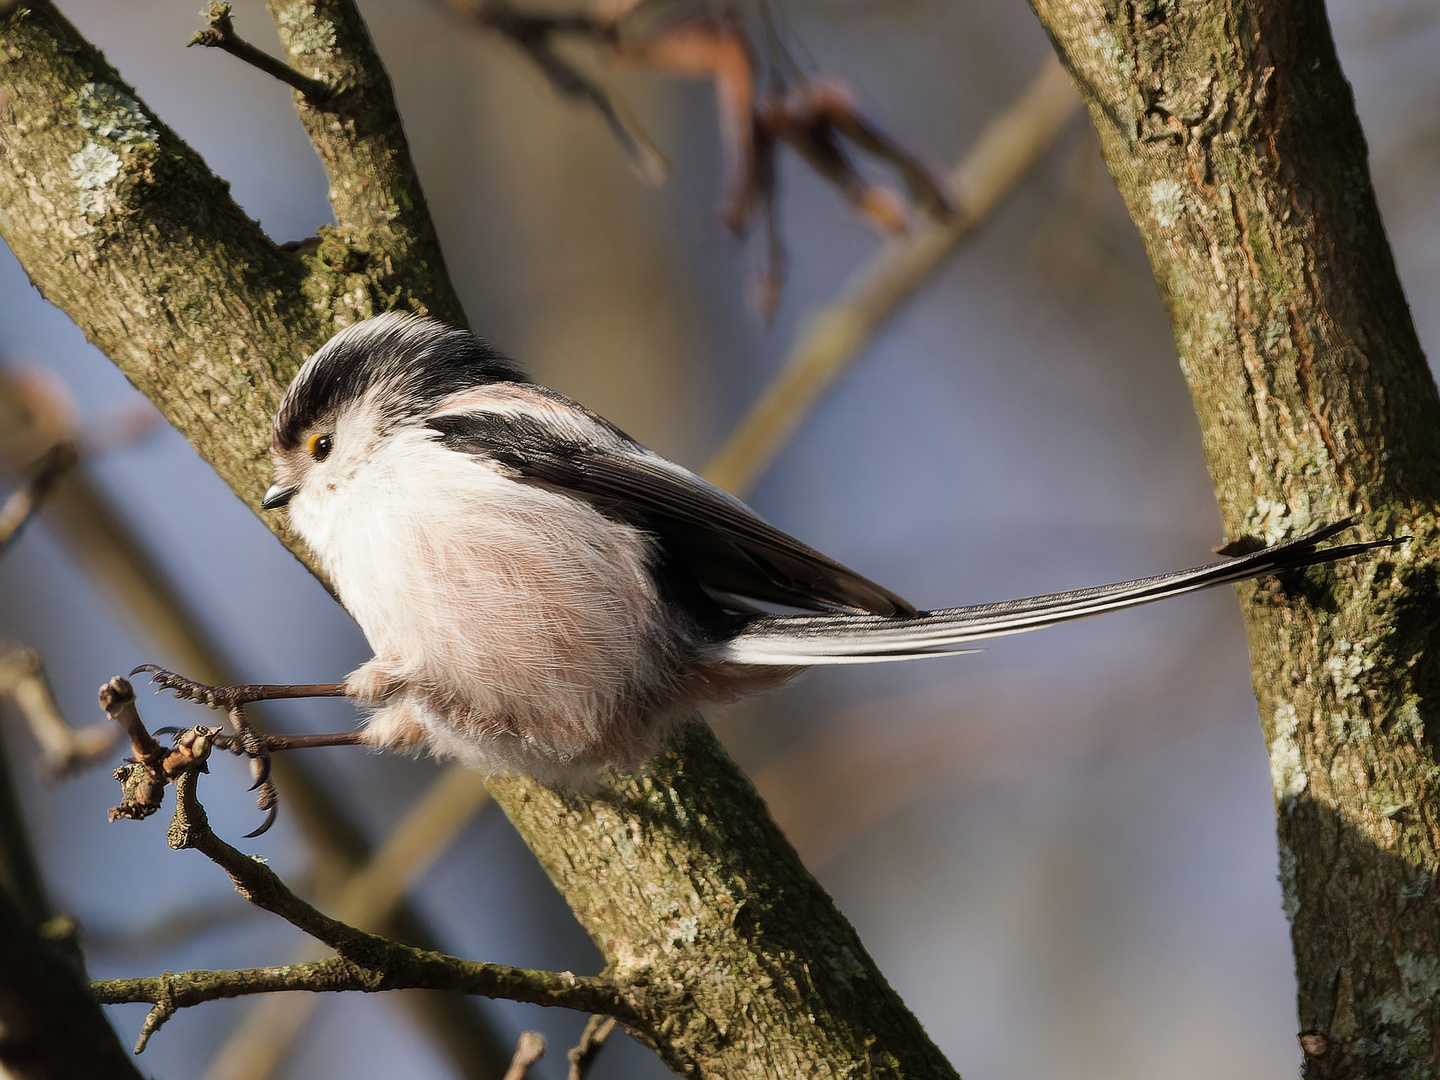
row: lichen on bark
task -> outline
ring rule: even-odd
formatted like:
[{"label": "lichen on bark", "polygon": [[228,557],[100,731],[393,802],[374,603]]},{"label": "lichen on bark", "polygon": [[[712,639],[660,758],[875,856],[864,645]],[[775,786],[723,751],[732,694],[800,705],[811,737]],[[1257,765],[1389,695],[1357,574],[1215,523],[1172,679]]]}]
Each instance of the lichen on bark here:
[{"label": "lichen on bark", "polygon": [[1108,166],[1146,246],[1201,425],[1204,447],[1228,534],[1268,542],[1353,513],[1365,535],[1412,534],[1413,541],[1381,557],[1241,589],[1251,646],[1253,677],[1276,790],[1284,905],[1293,922],[1301,1028],[1327,1033],[1324,1076],[1434,1076],[1440,1061],[1432,967],[1419,962],[1440,944],[1435,734],[1440,733],[1440,672],[1433,657],[1440,616],[1435,600],[1436,498],[1440,488],[1440,404],[1396,274],[1369,180],[1365,143],[1319,0],[1220,0],[1182,5],[1169,0],[1031,0],[1086,98]]},{"label": "lichen on bark", "polygon": [[[356,8],[343,0],[276,0],[272,5],[291,64],[332,89],[321,102],[296,98],[300,114],[329,174],[336,220],[309,254],[280,249],[237,207],[219,180],[46,0],[0,18],[0,232],[43,294],[73,318],[255,510],[268,481],[268,421],[298,363],[339,327],[375,311],[402,307],[463,321],[406,147],[388,82]],[[523,780],[496,783],[496,799],[527,838],[613,969],[636,975],[637,1033],[678,1069],[692,1075],[955,1077],[954,1070],[880,975],[855,934],[789,846],[744,778],[703,727],[689,726],[665,761],[643,777],[618,777],[594,799],[565,797]],[[86,86],[108,87],[86,108],[103,119],[89,130],[77,123]],[[307,556],[274,513],[263,520],[302,558]]]}]

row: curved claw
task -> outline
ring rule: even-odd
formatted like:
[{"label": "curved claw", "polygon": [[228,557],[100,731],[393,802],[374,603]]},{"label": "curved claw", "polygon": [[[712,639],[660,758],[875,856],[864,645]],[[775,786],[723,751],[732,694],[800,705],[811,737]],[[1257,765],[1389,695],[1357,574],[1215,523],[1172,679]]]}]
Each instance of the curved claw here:
[{"label": "curved claw", "polygon": [[248,839],[257,837],[268,831],[274,823],[278,814],[278,803],[273,803],[267,808],[266,817],[262,824],[250,833],[244,834],[243,838]]},{"label": "curved claw", "polygon": [[145,664],[137,667],[130,673],[132,677],[143,672],[150,676],[150,684],[157,687],[156,693],[167,689],[173,691],[178,698],[213,707],[217,706],[217,693],[226,688],[218,688],[205,685],[153,664]]},{"label": "curved claw", "polygon": [[269,780],[271,769],[271,759],[268,752],[262,750],[251,758],[252,775],[256,778],[248,790],[255,791]]},{"label": "curved claw", "polygon": [[177,735],[185,729],[178,726],[166,726],[155,729],[152,734],[156,736],[166,735],[173,736]]}]

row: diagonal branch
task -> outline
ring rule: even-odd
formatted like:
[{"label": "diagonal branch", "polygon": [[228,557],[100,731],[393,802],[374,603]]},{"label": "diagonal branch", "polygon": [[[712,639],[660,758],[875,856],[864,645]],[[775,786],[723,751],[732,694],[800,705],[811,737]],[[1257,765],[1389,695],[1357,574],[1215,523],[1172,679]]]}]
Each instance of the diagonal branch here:
[{"label": "diagonal branch", "polygon": [[207,28],[194,34],[187,45],[221,49],[270,76],[289,85],[313,104],[323,104],[330,98],[333,88],[320,80],[307,77],[240,37],[234,29],[231,4],[216,2],[209,5],[204,13],[208,24]]},{"label": "diagonal branch", "polygon": [[296,109],[328,175],[330,203],[337,219],[333,230],[322,229],[317,257],[328,271],[309,280],[309,297],[340,325],[394,307],[420,307],[455,325],[465,325],[464,312],[450,282],[439,242],[414,167],[389,78],[354,0],[268,0],[291,69],[334,89],[330,97],[318,102],[296,93]]},{"label": "diagonal branch", "polygon": [[107,980],[92,985],[101,1003],[151,1001],[155,1006],[142,1031],[135,1052],[140,1052],[152,1034],[178,1009],[205,1001],[277,990],[384,990],[413,988],[456,991],[628,1017],[634,1014],[623,991],[610,979],[538,971],[470,961],[408,946],[349,925],[327,915],[296,895],[268,865],[243,853],[216,836],[196,792],[204,755],[204,751],[175,779],[176,806],[166,839],[173,849],[197,849],[226,871],[238,892],[249,901],[272,912],[339,953],[337,960],[244,972],[196,972],[145,979]]},{"label": "diagonal branch", "polygon": [[1052,56],[1019,99],[988,125],[966,156],[952,168],[946,183],[957,211],[948,221],[920,223],[906,237],[889,242],[854,277],[841,296],[821,310],[792,348],[781,369],[705,467],[704,475],[723,489],[742,495],[753,487],[820,398],[880,330],[923,285],[963,239],[974,232],[991,211],[1038,160],[1080,104],[1069,76]]},{"label": "diagonal branch", "polygon": [[75,445],[70,442],[62,442],[55,445],[31,466],[22,485],[0,504],[0,553],[14,540],[63,475],[77,463],[78,455]]},{"label": "diagonal branch", "polygon": [[150,977],[98,980],[90,986],[100,1004],[150,1003],[170,1015],[181,1009],[217,1000],[285,991],[329,992],[354,991],[369,993],[407,989],[429,989],[580,1010],[599,1008],[609,1013],[626,1013],[620,993],[608,980],[476,962],[390,943],[400,952],[375,956],[384,966],[374,969],[339,957],[274,967],[215,971],[198,970]]},{"label": "diagonal branch", "polygon": [[[311,257],[280,251],[240,211],[200,160],[149,112],[99,54],[44,0],[0,23],[7,89],[14,94],[0,128],[7,152],[0,159],[0,231],[38,286],[79,323],[253,507],[266,486],[268,425],[286,378],[336,326],[374,307],[407,307],[459,318],[385,79],[353,4],[274,2],[292,67],[346,87],[322,110],[296,103],[329,171],[338,223]],[[811,1075],[818,1060],[835,1070],[946,1077],[955,1072],[882,976],[857,936],[773,825],[751,786],[702,725],[684,725],[653,774],[617,777],[594,796],[576,799],[520,780],[492,786],[498,802],[528,840],[612,966],[647,980],[632,1028],[674,1067],[699,1076]],[[81,101],[121,114],[121,126],[54,125],[50,119]],[[274,530],[294,542],[274,515],[264,515]],[[351,107],[382,99],[364,116]],[[624,838],[623,855],[602,838]]]},{"label": "diagonal branch", "polygon": [[[414,881],[430,867],[490,801],[480,775],[462,766],[450,765],[395,826],[368,859],[348,877],[319,891],[320,901],[344,921],[359,928],[382,933],[393,921]],[[292,1001],[269,999],[258,1003],[232,1031],[213,1056],[209,1075],[257,1078],[272,1075],[286,1056],[307,1021],[314,999]],[[292,964],[318,959],[317,946],[310,942],[292,955]],[[483,1075],[498,1076],[504,1061],[492,1060]],[[455,1000],[447,997],[426,996],[423,1000],[436,1004]],[[486,1045],[499,1042],[486,1032]]]}]

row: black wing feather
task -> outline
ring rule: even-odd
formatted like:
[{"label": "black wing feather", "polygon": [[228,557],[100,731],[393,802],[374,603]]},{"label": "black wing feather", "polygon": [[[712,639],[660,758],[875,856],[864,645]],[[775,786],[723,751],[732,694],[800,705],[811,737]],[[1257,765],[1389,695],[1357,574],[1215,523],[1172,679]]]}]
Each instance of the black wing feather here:
[{"label": "black wing feather", "polygon": [[[840,609],[890,616],[916,614],[907,601],[763,521],[740,501],[604,425],[603,434],[614,435],[614,445],[600,445],[563,433],[540,417],[506,412],[477,411],[436,415],[428,421],[451,449],[489,457],[514,470],[521,478],[554,486],[585,499],[605,514],[645,529],[658,537],[670,555],[688,566],[702,585],[719,593],[817,611]],[[566,402],[584,418],[590,418],[577,406]]]}]

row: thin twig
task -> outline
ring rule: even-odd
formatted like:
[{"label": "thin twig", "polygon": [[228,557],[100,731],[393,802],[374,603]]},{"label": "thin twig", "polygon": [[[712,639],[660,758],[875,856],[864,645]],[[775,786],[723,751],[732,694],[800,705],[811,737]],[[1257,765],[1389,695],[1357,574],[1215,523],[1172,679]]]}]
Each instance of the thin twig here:
[{"label": "thin twig", "polygon": [[570,1065],[568,1080],[583,1080],[618,1023],[615,1017],[597,1014],[591,1016],[584,1029],[579,1043],[567,1053]]},{"label": "thin twig", "polygon": [[[447,850],[490,800],[479,773],[460,765],[450,765],[403,817],[365,864],[346,880],[321,892],[321,902],[342,920],[361,929],[379,932],[389,923],[413,883]],[[309,997],[291,1001],[259,1001],[233,1030],[213,1056],[205,1075],[208,1080],[255,1080],[272,1074],[286,1055],[317,1002]],[[318,958],[316,946],[308,944],[292,954],[291,963],[304,963]]]},{"label": "thin twig", "polygon": [[[172,664],[212,683],[225,684],[228,664],[221,659],[205,624],[195,618],[106,491],[91,481],[83,461],[58,487],[47,505],[47,520],[80,569],[90,577],[112,612]],[[334,882],[362,866],[372,850],[346,810],[296,757],[281,757],[273,763],[278,782],[285,790],[291,819],[309,845],[318,879]],[[73,409],[61,390],[37,373],[17,373],[0,366],[0,455],[7,466],[17,468],[42,448],[74,433]],[[404,995],[399,1003],[423,1024],[464,1075],[496,1075],[504,1068],[506,1051],[482,1015],[468,1003],[429,995]],[[401,902],[389,923],[367,928],[400,935],[413,944],[434,948],[436,939],[408,903]],[[98,428],[108,441],[112,420],[86,424],[82,445],[88,448]],[[128,432],[141,430],[127,414],[114,419]],[[120,732],[109,722],[96,727]]]},{"label": "thin twig", "polygon": [[301,93],[311,104],[320,105],[333,96],[335,88],[320,80],[307,76],[241,38],[234,30],[231,5],[223,2],[215,2],[208,5],[204,13],[208,26],[194,34],[187,45],[221,49],[270,76],[289,85]]},{"label": "thin twig", "polygon": [[12,542],[52,490],[61,476],[77,463],[78,453],[73,442],[65,441],[52,446],[29,470],[25,481],[0,506],[0,552]]},{"label": "thin twig", "polygon": [[1053,56],[1022,96],[987,127],[969,153],[951,171],[946,184],[958,212],[950,222],[917,224],[908,237],[889,242],[855,277],[840,298],[821,311],[791,351],[778,375],[746,414],[705,469],[705,476],[719,486],[740,495],[751,489],[817,401],[900,306],[913,295],[962,238],[970,234],[1043,153],[1080,103],[1069,76]]},{"label": "thin twig", "polygon": [[298,964],[218,971],[198,970],[147,977],[100,980],[90,983],[95,997],[103,1004],[150,1002],[172,1014],[176,1011],[211,1001],[286,991],[327,992],[355,991],[369,993],[405,989],[429,989],[585,1011],[597,1006],[628,1014],[629,1010],[619,989],[607,979],[477,962],[405,946],[378,938],[395,951],[379,956],[386,966],[372,968],[338,957]]},{"label": "thin twig", "polygon": [[360,990],[369,992],[414,988],[446,990],[617,1015],[632,1013],[620,987],[610,980],[476,962],[414,948],[359,929],[326,915],[293,893],[269,866],[235,849],[214,834],[196,792],[204,758],[200,757],[176,778],[176,806],[166,840],[173,849],[195,848],[226,871],[238,892],[248,900],[284,919],[340,954],[335,960],[248,971],[196,972],[147,978],[108,980],[92,984],[101,1003],[148,1001],[155,1005],[143,1034],[147,1040],[176,1010],[208,1000],[281,990]]},{"label": "thin twig", "polygon": [[532,1031],[523,1031],[519,1037],[514,1054],[503,1080],[525,1080],[530,1068],[543,1057],[546,1049],[546,1042],[540,1034]]}]

